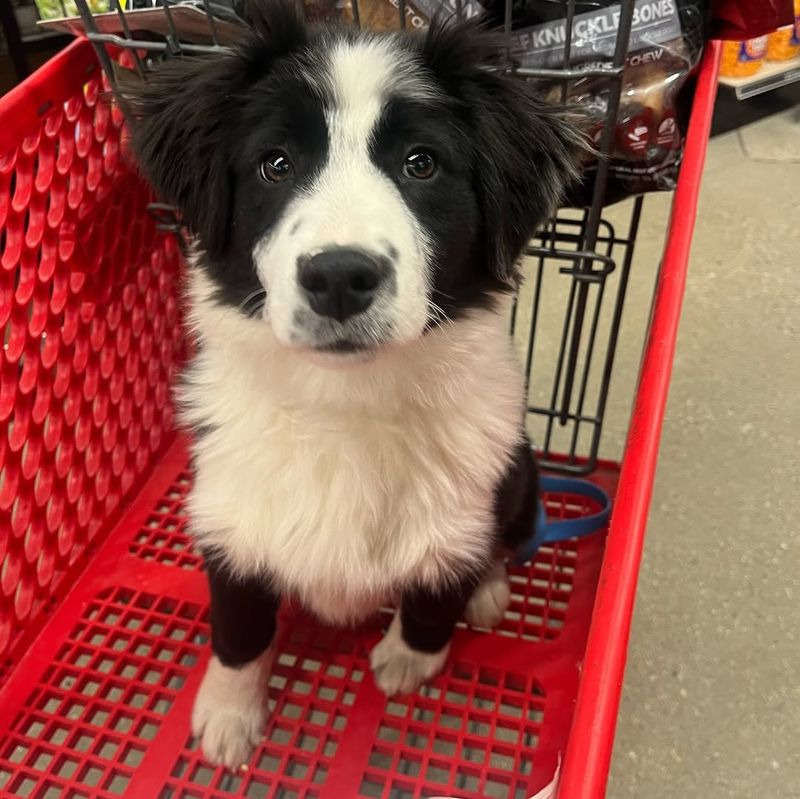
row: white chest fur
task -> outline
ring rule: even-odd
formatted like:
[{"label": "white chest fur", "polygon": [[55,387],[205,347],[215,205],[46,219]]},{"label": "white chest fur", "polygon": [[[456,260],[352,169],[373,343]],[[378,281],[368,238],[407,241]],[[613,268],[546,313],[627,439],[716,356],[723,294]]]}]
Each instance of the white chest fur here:
[{"label": "white chest fur", "polygon": [[373,610],[406,582],[440,583],[450,570],[488,558],[491,542],[493,493],[521,431],[523,388],[502,318],[496,312],[477,311],[469,318],[432,332],[415,344],[383,354],[371,363],[336,369],[316,365],[277,344],[265,322],[250,320],[208,302],[194,291],[193,321],[201,333],[201,348],[183,391],[186,422],[209,429],[195,444],[196,482],[189,502],[193,529],[201,544],[217,549],[237,573],[269,572],[283,590],[298,594],[315,612],[335,622],[353,621]]}]

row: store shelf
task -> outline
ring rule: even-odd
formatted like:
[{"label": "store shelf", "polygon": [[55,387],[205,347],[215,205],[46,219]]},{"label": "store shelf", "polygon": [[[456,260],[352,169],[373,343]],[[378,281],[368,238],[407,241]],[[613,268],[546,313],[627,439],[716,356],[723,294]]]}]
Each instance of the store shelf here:
[{"label": "store shelf", "polygon": [[741,78],[720,77],[719,81],[721,85],[731,88],[735,91],[737,99],[744,100],[752,97],[795,82],[800,81],[800,56],[790,60],[779,62],[766,62],[755,75]]}]

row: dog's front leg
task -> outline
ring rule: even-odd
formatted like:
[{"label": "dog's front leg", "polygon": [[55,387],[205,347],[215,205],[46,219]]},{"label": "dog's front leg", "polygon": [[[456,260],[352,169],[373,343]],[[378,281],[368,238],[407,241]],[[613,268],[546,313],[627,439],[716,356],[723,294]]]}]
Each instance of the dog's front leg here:
[{"label": "dog's front leg", "polygon": [[246,763],[254,747],[262,737],[267,716],[267,686],[273,651],[272,644],[275,636],[280,598],[264,578],[233,578],[224,567],[208,557],[206,561],[211,597],[211,635],[212,655],[195,701],[192,718],[193,734],[201,739],[202,752],[210,763],[236,768]]},{"label": "dog's front leg", "polygon": [[466,580],[461,583],[438,590],[420,589],[406,592],[386,634],[371,653],[371,665],[377,684],[388,696],[416,691],[421,685],[438,674],[444,666],[449,652],[451,638],[456,624],[463,614],[468,598],[474,590],[474,582]]}]

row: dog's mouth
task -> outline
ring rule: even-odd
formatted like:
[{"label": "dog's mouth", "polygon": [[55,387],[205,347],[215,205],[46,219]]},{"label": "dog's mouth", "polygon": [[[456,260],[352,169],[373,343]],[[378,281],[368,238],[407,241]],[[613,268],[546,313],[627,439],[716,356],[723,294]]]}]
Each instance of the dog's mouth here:
[{"label": "dog's mouth", "polygon": [[357,318],[344,323],[320,319],[305,313],[298,313],[295,318],[299,328],[295,342],[315,355],[324,357],[328,360],[358,360],[373,357],[390,344],[393,338],[391,324],[386,321],[366,318]]},{"label": "dog's mouth", "polygon": [[314,348],[316,352],[327,354],[341,354],[345,355],[350,354],[367,353],[375,350],[377,346],[374,342],[370,344],[352,339],[346,338],[330,343],[322,344]]},{"label": "dog's mouth", "polygon": [[317,344],[306,350],[307,356],[320,365],[330,368],[337,368],[371,362],[378,357],[381,350],[385,345],[374,341],[365,342],[354,338],[342,338],[334,341]]}]

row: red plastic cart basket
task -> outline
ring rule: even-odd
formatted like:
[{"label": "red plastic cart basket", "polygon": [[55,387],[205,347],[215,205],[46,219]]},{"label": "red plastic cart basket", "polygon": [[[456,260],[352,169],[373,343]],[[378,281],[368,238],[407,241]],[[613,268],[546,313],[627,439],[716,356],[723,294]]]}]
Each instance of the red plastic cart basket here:
[{"label": "red plastic cart basket", "polygon": [[[185,443],[173,430],[170,388],[184,353],[179,304],[180,253],[174,236],[161,234],[146,209],[151,194],[121,158],[121,118],[99,98],[104,84],[92,47],[79,40],[0,102],[0,327],[4,332],[0,373],[0,795],[41,799],[99,797],[170,798],[328,799],[433,797],[526,799],[548,784],[562,761],[559,799],[600,799],[605,791],[636,583],[677,330],[698,193],[716,87],[717,47],[711,45],[704,58],[660,276],[626,452],[621,467],[601,461],[591,478],[617,496],[609,533],[541,549],[533,563],[512,572],[513,603],[502,625],[491,634],[459,629],[447,672],[415,696],[386,700],[370,677],[366,654],[378,635],[380,623],[360,632],[327,629],[306,618],[286,626],[272,680],[274,710],[262,744],[246,769],[235,775],[206,766],[187,728],[190,709],[208,651],[207,594],[199,560],[185,534],[184,498],[191,480]],[[545,498],[551,515],[574,516],[593,511],[584,499],[560,495]]]}]

